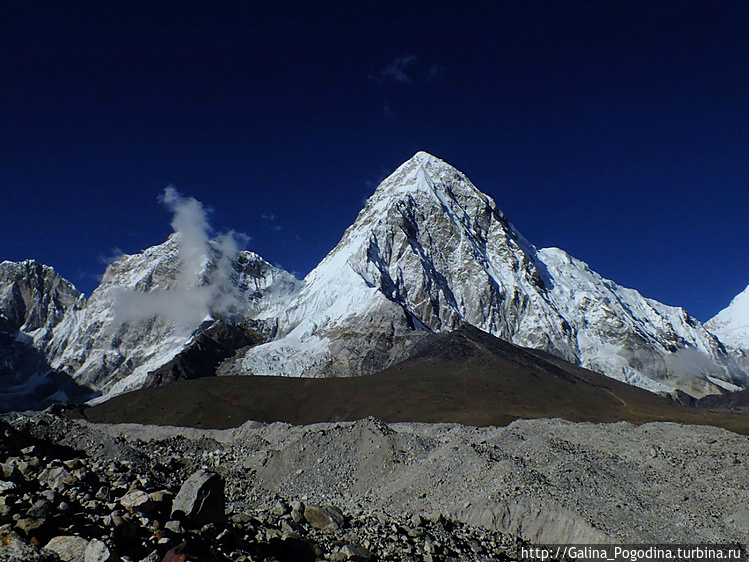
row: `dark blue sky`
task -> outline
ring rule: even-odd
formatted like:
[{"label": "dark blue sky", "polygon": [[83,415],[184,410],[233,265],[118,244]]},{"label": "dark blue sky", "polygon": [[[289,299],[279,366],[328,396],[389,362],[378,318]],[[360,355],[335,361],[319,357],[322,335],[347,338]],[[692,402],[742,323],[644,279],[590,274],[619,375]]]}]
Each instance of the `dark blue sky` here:
[{"label": "dark blue sky", "polygon": [[51,265],[89,294],[115,247],[131,254],[163,241],[170,232],[168,212],[156,200],[167,183],[211,206],[211,221],[218,230],[236,229],[252,237],[247,247],[301,276],[307,273],[337,242],[379,180],[418,150],[427,150],[458,167],[495,200],[523,234],[537,246],[560,246],[605,276],[668,304],[681,305],[705,321],[749,283],[749,5],[744,1],[501,2],[421,3],[358,2],[270,3],[141,3],[120,1],[88,3],[39,2],[5,3],[0,21],[0,259],[33,258]]}]

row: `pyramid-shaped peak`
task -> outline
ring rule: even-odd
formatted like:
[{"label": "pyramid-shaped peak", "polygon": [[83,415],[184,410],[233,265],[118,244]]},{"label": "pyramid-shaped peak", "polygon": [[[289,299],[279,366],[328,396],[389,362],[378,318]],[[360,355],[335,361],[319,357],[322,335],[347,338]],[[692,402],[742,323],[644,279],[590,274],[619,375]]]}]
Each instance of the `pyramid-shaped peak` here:
[{"label": "pyramid-shaped peak", "polygon": [[442,163],[446,163],[443,160],[425,151],[418,151],[411,159],[417,159],[423,162],[428,161],[434,161]]},{"label": "pyramid-shaped peak", "polygon": [[486,195],[477,189],[463,173],[453,166],[441,159],[425,151],[419,151],[402,164],[379,185],[369,202],[371,206],[375,204],[381,205],[418,193],[423,193],[438,199],[443,203],[449,199],[453,199],[457,196],[472,199],[477,199],[495,208],[494,202]]},{"label": "pyramid-shaped peak", "polygon": [[457,172],[456,168],[442,159],[432,154],[425,151],[419,151],[416,153],[400,167],[415,168],[422,167],[429,171],[433,169],[446,169]]}]

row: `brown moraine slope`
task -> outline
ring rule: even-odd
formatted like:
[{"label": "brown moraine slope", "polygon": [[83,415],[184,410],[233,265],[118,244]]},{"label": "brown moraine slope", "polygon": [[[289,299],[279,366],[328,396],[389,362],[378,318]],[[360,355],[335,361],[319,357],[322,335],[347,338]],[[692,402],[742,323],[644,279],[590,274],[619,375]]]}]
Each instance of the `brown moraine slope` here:
[{"label": "brown moraine slope", "polygon": [[749,434],[749,415],[711,411],[679,405],[665,398],[568,363],[544,353],[515,346],[470,327],[464,327],[454,332],[430,336],[410,358],[375,375],[347,378],[304,378],[253,376],[223,377],[211,376],[123,394],[83,411],[84,417],[96,422],[177,425],[207,428],[237,427],[249,419],[264,422],[281,421],[296,424],[353,420],[372,416],[388,422],[452,422],[476,426],[505,425],[518,418],[560,418],[572,421],[613,422],[624,420],[639,424],[654,421],[668,421],[719,426],[738,433]]}]

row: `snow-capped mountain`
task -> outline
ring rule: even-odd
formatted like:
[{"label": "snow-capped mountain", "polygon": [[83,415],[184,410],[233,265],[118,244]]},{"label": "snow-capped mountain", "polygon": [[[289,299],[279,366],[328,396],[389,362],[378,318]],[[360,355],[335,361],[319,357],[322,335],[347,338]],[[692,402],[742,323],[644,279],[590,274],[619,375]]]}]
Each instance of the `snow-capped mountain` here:
[{"label": "snow-capped mountain", "polygon": [[7,331],[22,331],[28,340],[33,341],[39,348],[51,339],[53,330],[62,320],[68,311],[83,306],[85,300],[72,284],[62,278],[50,267],[38,263],[32,260],[17,263],[6,261],[0,262],[0,329]]},{"label": "snow-capped mountain", "polygon": [[729,305],[706,323],[706,327],[725,344],[745,372],[749,372],[749,285],[747,288],[735,297]]},{"label": "snow-capped mountain", "polygon": [[678,388],[696,395],[719,391],[713,380],[746,387],[747,379],[715,337],[683,309],[667,306],[601,277],[582,262],[555,248],[538,250],[514,229],[492,199],[478,190],[461,172],[434,156],[420,151],[382,182],[334,250],[305,278],[299,294],[280,318],[277,340],[249,349],[236,364],[233,372],[304,376],[332,376],[373,372],[402,358],[409,343],[422,331],[452,330],[464,322],[518,345],[549,351],[562,358],[647,389],[668,392]]},{"label": "snow-capped mountain", "polygon": [[749,350],[749,285],[744,290],[733,299],[729,305],[706,323],[706,327],[713,333],[718,336],[722,342],[736,349],[744,349]]},{"label": "snow-capped mountain", "polygon": [[61,373],[105,397],[142,386],[148,374],[172,359],[216,320],[229,320],[238,325],[250,321],[265,323],[264,332],[271,334],[275,331],[275,318],[298,289],[299,282],[292,275],[271,265],[253,252],[232,252],[227,256],[220,244],[210,241],[195,280],[184,279],[185,249],[177,232],[165,242],[135,255],[123,255],[108,266],[100,284],[88,300],[50,268],[33,262],[3,262],[0,266],[0,320],[14,340],[23,341],[44,359],[43,364],[24,369],[8,365],[18,384],[18,392],[33,393],[35,386],[28,381],[42,381],[50,372]]},{"label": "snow-capped mountain", "polygon": [[420,151],[381,183],[337,245],[302,282],[251,252],[238,252],[231,236],[212,237],[200,204],[167,189],[163,198],[173,203],[175,233],[167,241],[135,255],[123,255],[108,267],[99,286],[87,300],[49,267],[32,262],[0,263],[0,368],[9,401],[23,393],[74,399],[94,392],[103,398],[139,387],[202,375],[201,366],[212,365],[210,373],[300,376],[348,376],[376,372],[408,356],[414,343],[430,332],[450,331],[466,323],[519,346],[539,349],[636,386],[659,392],[685,391],[695,396],[748,387],[746,352],[734,345],[746,339],[748,289],[710,323],[727,347],[683,309],[665,305],[601,277],[582,262],[555,248],[537,249],[516,230],[491,198],[478,190],[465,175],[438,158]]}]

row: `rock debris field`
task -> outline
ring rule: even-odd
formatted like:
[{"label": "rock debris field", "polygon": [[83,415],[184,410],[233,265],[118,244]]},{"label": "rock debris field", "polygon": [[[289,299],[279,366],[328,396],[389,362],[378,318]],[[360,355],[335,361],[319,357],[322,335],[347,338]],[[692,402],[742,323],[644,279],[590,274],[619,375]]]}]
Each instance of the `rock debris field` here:
[{"label": "rock debris field", "polygon": [[6,415],[0,425],[0,561],[165,562],[212,561],[522,560],[522,546],[557,543],[749,543],[749,439],[720,428],[663,423],[641,425],[574,423],[558,420],[521,420],[504,427],[477,428],[452,424],[384,423],[375,419],[303,426],[249,422],[236,429],[212,430],[136,425],[108,425],[64,418],[48,413]]}]

